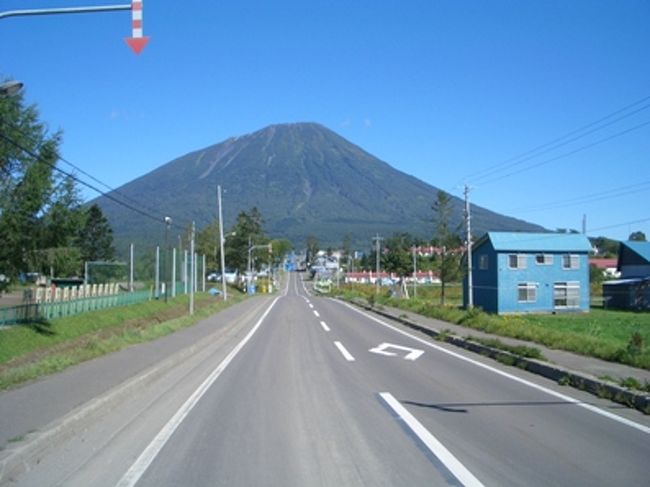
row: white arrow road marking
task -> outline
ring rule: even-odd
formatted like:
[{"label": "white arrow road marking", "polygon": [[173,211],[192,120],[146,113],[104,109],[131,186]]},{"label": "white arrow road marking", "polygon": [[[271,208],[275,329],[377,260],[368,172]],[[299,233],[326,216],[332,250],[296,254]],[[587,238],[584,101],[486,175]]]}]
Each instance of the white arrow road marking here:
[{"label": "white arrow road marking", "polygon": [[409,360],[414,361],[421,356],[425,352],[422,350],[416,349],[388,343],[383,343],[378,346],[369,350],[369,352],[389,356],[395,356],[398,354],[395,352],[390,352],[386,350],[390,348],[395,349],[406,352],[408,352],[404,358],[405,360]]},{"label": "white arrow road marking", "polygon": [[351,305],[346,303],[340,303],[353,311],[364,316],[373,321],[404,336],[408,337],[428,347],[484,369],[508,379],[538,390],[572,404],[636,429],[646,434],[650,434],[650,427],[635,422],[574,398],[565,394],[557,392],[535,383],[465,356],[461,354],[444,348],[395,327],[369,314],[359,310]]},{"label": "white arrow road marking", "polygon": [[480,487],[484,485],[438,440],[407,410],[388,392],[384,392],[379,394],[381,398],[408,427],[426,447],[451,473],[464,487]]},{"label": "white arrow road marking", "polygon": [[335,341],[334,343],[346,360],[352,362],[350,361],[355,361],[355,359],[339,341]]}]

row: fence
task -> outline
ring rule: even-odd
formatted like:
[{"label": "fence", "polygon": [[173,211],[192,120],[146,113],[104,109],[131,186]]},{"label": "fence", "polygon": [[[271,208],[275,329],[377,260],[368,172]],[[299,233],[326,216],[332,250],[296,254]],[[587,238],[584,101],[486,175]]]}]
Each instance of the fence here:
[{"label": "fence", "polygon": [[35,302],[7,308],[0,308],[0,326],[43,320],[50,320],[92,311],[142,302],[152,299],[152,291],[147,290],[129,293],[119,293],[100,295],[84,295],[75,299],[63,300],[63,292],[60,299],[55,299],[48,302]]}]

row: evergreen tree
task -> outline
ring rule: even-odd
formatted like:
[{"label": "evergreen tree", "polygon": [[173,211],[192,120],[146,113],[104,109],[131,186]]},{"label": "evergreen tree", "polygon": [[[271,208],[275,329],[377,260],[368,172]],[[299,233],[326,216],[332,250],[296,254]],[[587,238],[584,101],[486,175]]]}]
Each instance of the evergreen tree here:
[{"label": "evergreen tree", "polygon": [[94,204],[86,210],[84,222],[80,230],[77,240],[81,257],[83,261],[109,261],[114,258],[115,250],[113,244],[113,233],[109,223],[98,204]]},{"label": "evergreen tree", "polygon": [[432,207],[435,213],[435,235],[433,241],[434,245],[442,248],[442,252],[435,261],[435,268],[441,281],[441,287],[440,304],[445,305],[445,292],[446,284],[458,280],[461,276],[460,262],[462,256],[458,253],[454,251],[461,246],[461,240],[457,233],[452,232],[450,228],[451,214],[451,198],[449,194],[443,191],[438,191],[437,198]]},{"label": "evergreen tree", "polygon": [[[244,271],[247,270],[249,245],[261,245],[268,242],[268,238],[264,232],[262,227],[263,223],[262,215],[255,206],[248,212],[240,212],[234,225],[231,230],[235,234],[226,240],[225,249],[226,266]],[[262,257],[262,252],[259,251],[252,253],[251,257]]]},{"label": "evergreen tree", "polygon": [[22,95],[18,95],[0,98],[0,235],[4,236],[0,250],[0,271],[10,276],[15,276],[22,272],[29,271],[30,265],[44,246],[44,236],[42,216],[46,210],[52,196],[54,179],[53,174],[55,165],[58,158],[57,152],[61,137],[59,132],[49,136],[45,126],[38,121],[38,112],[35,106],[24,107]]}]

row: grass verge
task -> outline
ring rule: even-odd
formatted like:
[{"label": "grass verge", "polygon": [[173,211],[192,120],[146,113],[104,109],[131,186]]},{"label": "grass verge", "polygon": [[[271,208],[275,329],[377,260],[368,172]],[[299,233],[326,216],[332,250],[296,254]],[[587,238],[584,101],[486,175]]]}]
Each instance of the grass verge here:
[{"label": "grass verge", "polygon": [[499,316],[485,313],[476,308],[467,311],[455,306],[441,306],[427,299],[397,299],[382,293],[374,296],[374,287],[346,286],[336,291],[344,298],[365,298],[370,304],[389,306],[414,312],[421,315],[497,335],[510,337],[537,343],[552,348],[565,350],[610,361],[650,370],[650,313],[593,309],[588,313],[520,315]]},{"label": "grass verge", "polygon": [[133,344],[150,341],[191,325],[212,314],[245,298],[242,294],[232,293],[228,302],[219,301],[207,294],[195,294],[195,315],[187,316],[188,296],[182,296],[170,299],[166,305],[163,301],[154,301],[92,312],[46,322],[18,325],[0,331],[0,390],[4,390],[33,379],[60,371],[72,365],[109,353],[117,351]]}]

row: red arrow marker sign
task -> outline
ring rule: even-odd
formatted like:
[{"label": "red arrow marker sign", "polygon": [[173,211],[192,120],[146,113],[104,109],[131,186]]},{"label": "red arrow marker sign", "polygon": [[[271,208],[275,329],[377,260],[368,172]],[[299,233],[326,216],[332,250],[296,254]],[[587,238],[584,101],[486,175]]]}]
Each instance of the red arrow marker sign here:
[{"label": "red arrow marker sign", "polygon": [[132,37],[128,38],[125,38],[125,41],[134,52],[136,54],[140,54],[140,53],[148,42],[150,37],[143,36],[142,18],[143,20],[143,4],[142,0],[132,0],[131,8],[132,14]]}]

